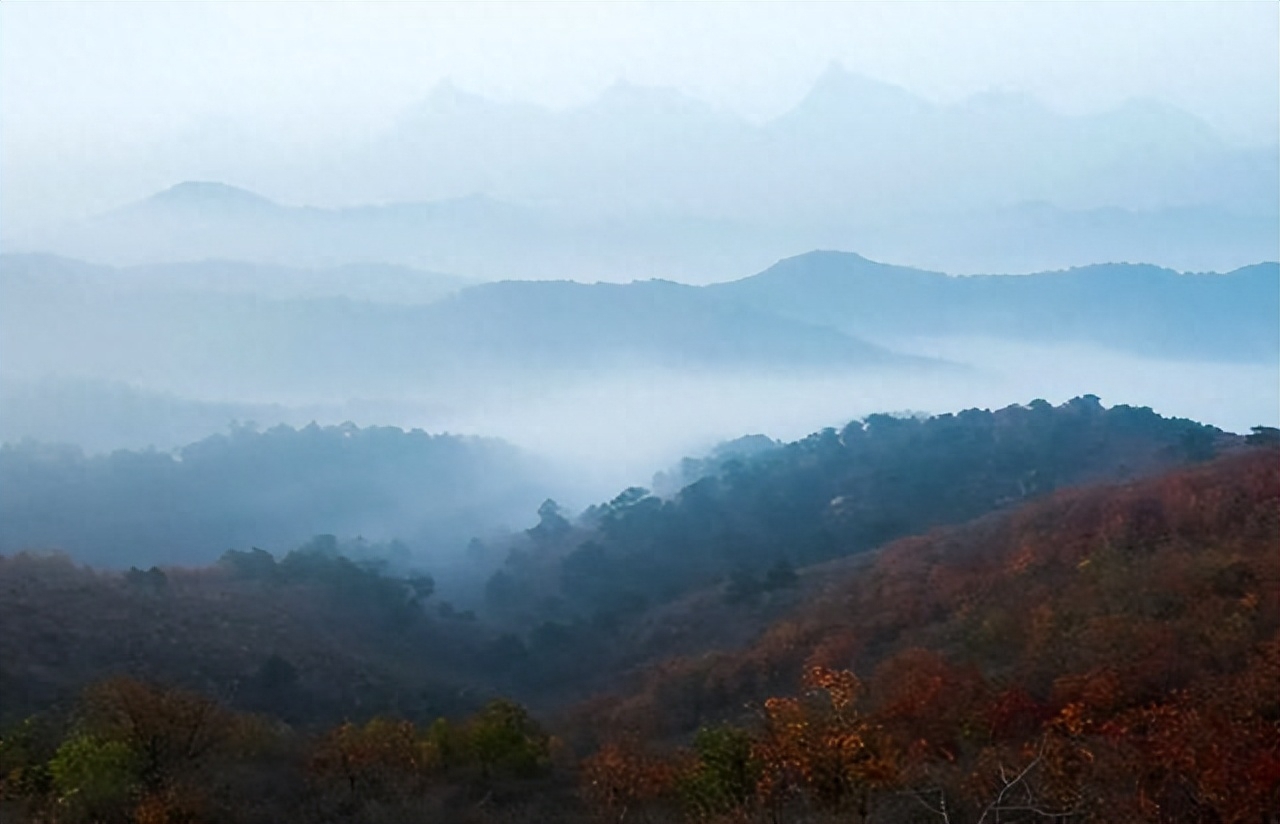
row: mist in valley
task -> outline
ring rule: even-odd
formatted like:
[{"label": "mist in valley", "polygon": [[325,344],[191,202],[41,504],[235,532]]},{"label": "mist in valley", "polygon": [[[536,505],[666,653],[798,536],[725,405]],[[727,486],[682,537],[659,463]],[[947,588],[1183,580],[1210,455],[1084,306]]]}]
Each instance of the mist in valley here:
[{"label": "mist in valley", "polygon": [[367,266],[312,270],[230,262],[115,268],[45,256],[11,255],[0,258],[0,338],[8,354],[0,373],[5,410],[0,436],[80,444],[91,452],[151,448],[170,451],[236,424],[390,426],[503,438],[565,471],[555,494],[584,506],[679,460],[749,432],[787,440],[876,412],[928,414],[1096,394],[1109,403],[1139,405],[1239,432],[1277,417],[1275,264],[1256,266],[1228,275],[1193,275],[1146,267],[1100,267],[1030,276],[960,278],[877,263],[857,255],[813,253],[784,261],[757,275],[703,289],[665,281],[589,285],[566,282],[474,284],[412,269]]},{"label": "mist in valley", "polygon": [[1275,821],[1280,568],[1280,17],[1277,3],[0,3],[0,820],[77,824],[452,821],[471,823],[955,821]]},{"label": "mist in valley", "polygon": [[721,442],[751,433],[788,441],[877,412],[918,415],[972,408],[997,408],[1041,398],[1056,404],[1082,394],[1097,394],[1108,404],[1148,405],[1161,414],[1198,420],[1238,433],[1280,421],[1280,389],[1273,381],[1275,365],[1155,360],[1084,347],[1015,344],[996,340],[912,340],[899,342],[900,349],[947,361],[946,366],[913,376],[875,369],[823,375],[765,375],[686,372],[656,368],[631,368],[545,379],[540,386],[521,385],[517,379],[494,386],[411,391],[400,397],[256,397],[184,396],[156,385],[145,390],[130,384],[61,379],[5,380],[0,385],[7,412],[0,429],[6,442],[29,439],[82,445],[91,452],[154,448],[169,451],[236,424],[305,426],[309,423],[379,425],[502,438],[561,468],[561,478],[546,494],[583,508],[629,485],[647,485],[652,475],[685,457],[702,455]]},{"label": "mist in valley", "polygon": [[[705,494],[698,482],[732,484],[743,445],[789,455],[831,448],[831,432],[855,456],[863,420],[877,444],[851,472],[908,476],[921,444],[875,417],[886,413],[924,428],[1027,426],[1050,452],[1083,437],[1071,422],[1109,405],[1098,436],[1156,439],[1118,445],[1117,473],[1212,453],[1254,427],[1280,424],[1280,204],[1273,6],[938,6],[672,6],[644,4],[557,7],[550,25],[536,6],[321,6],[303,19],[287,7],[135,6],[117,16],[94,6],[4,5],[0,46],[0,553],[53,550],[101,568],[210,566],[229,551],[321,549],[435,579],[443,596],[479,608],[495,576],[540,557],[543,589],[596,525]],[[936,491],[920,500],[925,513],[866,527],[881,538],[932,519]],[[998,480],[1016,490],[1040,488],[1026,475]]]},{"label": "mist in valley", "polygon": [[[29,254],[0,256],[0,337],[8,353],[0,379],[0,439],[11,522],[0,534],[5,550],[58,547],[107,566],[211,563],[227,550],[261,547],[282,555],[319,534],[334,534],[349,551],[393,559],[398,568],[431,571],[447,598],[474,606],[487,579],[505,563],[506,537],[537,526],[547,499],[570,517],[638,486],[676,495],[680,467],[748,434],[784,443],[880,413],[918,418],[976,408],[994,410],[1042,399],[1056,405],[1085,394],[1238,433],[1280,422],[1274,339],[1280,289],[1274,263],[1211,276],[1145,267],[1106,267],[1033,275],[966,278],[885,265],[851,254],[811,253],[737,281],[702,288],[662,281],[591,285],[562,281],[468,284],[413,270],[380,270],[392,280],[363,279],[357,270],[312,270],[223,263],[121,269]],[[59,526],[58,511],[77,511],[80,527]]]}]

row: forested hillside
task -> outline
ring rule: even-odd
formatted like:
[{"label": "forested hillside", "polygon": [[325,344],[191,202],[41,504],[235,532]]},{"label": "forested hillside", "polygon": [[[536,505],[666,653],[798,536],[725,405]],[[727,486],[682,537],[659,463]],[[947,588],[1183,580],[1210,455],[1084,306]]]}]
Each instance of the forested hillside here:
[{"label": "forested hillside", "polygon": [[734,573],[743,599],[758,597],[772,567],[793,568],[857,553],[940,524],[955,523],[1068,486],[1095,480],[1123,480],[1209,456],[1238,438],[1191,421],[1164,418],[1145,408],[1103,407],[1094,396],[1085,396],[1055,408],[1042,400],[993,412],[976,409],[925,418],[877,415],[785,445],[699,468],[707,473],[667,499],[633,487],[571,522],[551,507],[542,509],[542,522],[512,544],[506,568],[488,583],[491,607],[522,625],[543,616],[601,620],[719,582]]},{"label": "forested hillside", "polygon": [[[516,649],[477,618],[432,603],[429,578],[400,579],[344,559],[325,538],[279,560],[260,552],[230,552],[213,570],[92,573],[58,559],[18,556],[0,560],[6,631],[0,686],[7,698],[0,736],[0,813],[14,820],[78,822],[460,821],[922,822],[1003,821],[1266,822],[1280,800],[1280,703],[1280,599],[1280,459],[1273,431],[1262,430],[1210,462],[1142,479],[1063,489],[973,520],[893,542],[880,551],[799,569],[798,579],[774,581],[806,592],[743,648],[650,663],[568,711],[534,715],[483,686],[514,683],[504,654],[531,664],[545,651]],[[559,523],[547,507],[540,528],[554,531]],[[744,615],[768,612],[744,603]]]},{"label": "forested hillside", "polygon": [[[683,462],[685,488],[664,498],[634,487],[576,516],[537,496],[539,469],[529,459],[500,442],[351,426],[233,430],[174,452],[123,452],[89,457],[72,448],[29,443],[0,447],[0,551],[63,550],[76,562],[116,569],[207,565],[230,551],[281,558],[319,534],[355,562],[379,564],[388,575],[431,574],[461,610],[483,604],[483,627],[468,631],[468,664],[476,681],[545,706],[559,706],[616,682],[617,672],[680,652],[706,650],[741,641],[793,601],[820,562],[860,555],[893,539],[1011,507],[1068,485],[1136,478],[1236,447],[1240,438],[1191,421],[1164,418],[1147,409],[1103,406],[1089,395],[1055,408],[1046,403],[923,418],[877,415],[782,446],[763,439],[727,447],[712,459]],[[176,570],[162,600],[128,600],[123,628],[160,603],[174,611],[156,626],[157,639],[175,633],[188,609],[203,615],[203,600],[187,601],[186,594],[221,590],[220,577],[193,590],[178,584],[192,574]],[[85,574],[84,585],[107,601],[140,591]],[[89,625],[70,625],[55,650],[95,637]],[[495,519],[536,524],[524,532],[480,534]],[[233,588],[221,597],[252,601],[270,591]],[[267,657],[298,642],[272,641],[256,655]],[[225,685],[243,674],[234,666],[213,682]],[[387,652],[378,639],[350,644]],[[194,647],[191,654],[216,658],[222,653]],[[98,671],[88,664],[75,683]]]},{"label": "forested hillside", "polygon": [[474,617],[440,612],[431,576],[424,573],[392,574],[385,562],[351,560],[364,547],[340,544],[330,536],[320,536],[278,559],[263,550],[229,551],[216,563],[202,568],[134,568],[122,573],[100,572],[76,565],[63,554],[21,554],[0,558],[0,624],[0,690],[5,698],[0,712],[9,723],[31,712],[68,705],[89,683],[120,673],[199,691],[239,709],[263,712],[303,726],[337,721],[375,706],[414,716],[451,713],[471,707],[477,699],[464,697],[469,650],[481,636]]},{"label": "forested hillside", "polygon": [[0,824],[1280,824],[1280,236],[1279,3],[0,3]]},{"label": "forested hillside", "polygon": [[[573,727],[583,741],[605,742],[584,764],[599,805],[615,812],[634,807],[736,816],[736,820],[1025,821],[1264,822],[1280,807],[1280,556],[1280,454],[1273,445],[1131,485],[1071,489],[1007,513],[893,543],[853,576],[832,567],[827,591],[773,626],[744,651],[670,661],[641,675],[631,690],[582,706]],[[690,752],[671,747],[699,727]]]},{"label": "forested hillside", "polygon": [[499,440],[408,432],[392,427],[310,426],[298,429],[280,426],[264,431],[241,425],[173,452],[127,450],[89,456],[72,446],[23,442],[0,446],[0,551],[64,549],[78,561],[106,567],[206,564],[228,550],[258,546],[284,553],[319,533],[386,542],[399,538],[419,550],[456,555],[476,533],[501,523],[516,525],[530,518],[546,482],[537,461]]}]

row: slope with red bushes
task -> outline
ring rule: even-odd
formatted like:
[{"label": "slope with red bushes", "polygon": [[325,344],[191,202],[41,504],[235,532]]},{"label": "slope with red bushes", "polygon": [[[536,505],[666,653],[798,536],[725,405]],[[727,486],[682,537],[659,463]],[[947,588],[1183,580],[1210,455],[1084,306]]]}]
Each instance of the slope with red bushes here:
[{"label": "slope with red bushes", "polygon": [[[869,564],[775,624],[744,651],[673,660],[641,673],[631,692],[598,699],[576,710],[578,741],[604,741],[606,755],[623,745],[661,751],[701,724],[742,724],[760,782],[734,802],[747,819],[777,800],[761,789],[782,782],[812,810],[833,799],[814,758],[838,740],[823,768],[841,777],[833,815],[856,796],[862,816],[877,806],[894,820],[998,820],[1271,822],[1280,806],[1280,450],[1253,448],[1202,465],[1132,484],[1066,490],[1016,510],[890,544]],[[837,697],[829,685],[843,678],[849,683]]]}]

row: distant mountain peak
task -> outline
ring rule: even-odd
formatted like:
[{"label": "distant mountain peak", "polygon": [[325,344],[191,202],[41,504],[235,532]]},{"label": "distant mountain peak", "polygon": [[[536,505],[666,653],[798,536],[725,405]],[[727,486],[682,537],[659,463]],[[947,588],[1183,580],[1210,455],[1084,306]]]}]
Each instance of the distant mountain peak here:
[{"label": "distant mountain peak", "polygon": [[438,82],[429,92],[403,111],[398,119],[396,128],[402,134],[417,137],[439,130],[451,131],[464,124],[474,127],[493,129],[495,120],[508,120],[512,118],[539,117],[547,114],[543,108],[533,103],[494,99],[462,87],[447,77]]},{"label": "distant mountain peak", "polygon": [[825,117],[838,114],[860,114],[878,116],[908,116],[924,114],[934,108],[928,101],[899,86],[847,70],[839,61],[832,60],[818,77],[809,91],[796,107],[782,117],[809,116]]},{"label": "distant mountain peak", "polygon": [[1165,137],[1176,134],[1184,143],[1202,148],[1215,148],[1221,143],[1217,133],[1210,124],[1195,115],[1168,102],[1149,97],[1130,97],[1112,109],[1097,116],[1100,120],[1113,122],[1118,128],[1130,133],[1143,133]]},{"label": "distant mountain peak", "polygon": [[446,77],[439,82],[423,100],[419,108],[439,112],[445,112],[489,107],[495,104],[487,98],[458,86],[451,78]]},{"label": "distant mountain peak", "polygon": [[855,252],[827,249],[817,249],[788,257],[778,261],[772,268],[782,265],[792,266],[807,265],[814,263],[836,263],[850,265],[857,265],[870,264],[878,266],[888,265],[865,257]]},{"label": "distant mountain peak", "polygon": [[184,181],[155,194],[142,202],[155,205],[204,208],[209,207],[221,208],[268,207],[276,205],[272,201],[252,191],[220,182],[212,181]]}]

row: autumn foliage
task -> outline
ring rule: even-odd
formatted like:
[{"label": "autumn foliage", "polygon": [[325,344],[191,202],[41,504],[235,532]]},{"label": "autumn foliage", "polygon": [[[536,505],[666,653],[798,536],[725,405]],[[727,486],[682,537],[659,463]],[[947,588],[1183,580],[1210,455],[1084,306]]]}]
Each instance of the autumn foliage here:
[{"label": "autumn foliage", "polygon": [[1007,512],[895,542],[856,565],[825,565],[829,584],[742,649],[667,661],[629,676],[628,686],[548,717],[546,728],[515,701],[494,697],[469,714],[438,720],[375,714],[307,729],[233,711],[221,700],[137,679],[111,677],[88,688],[71,712],[34,716],[0,734],[0,819],[55,824],[121,824],[302,821],[613,822],[870,822],[968,824],[1277,824],[1280,820],[1280,449],[1249,448],[1204,465],[1127,485],[1071,489]]},{"label": "autumn foliage", "polygon": [[[754,794],[737,809],[744,820],[804,821],[823,814],[856,821],[1274,822],[1280,806],[1280,452],[1257,450],[1129,486],[1069,490],[1014,512],[891,544],[871,565],[740,652],[673,662],[646,677],[638,693],[589,708],[596,723],[652,730],[659,739],[679,740],[682,718],[721,724],[729,717],[749,739],[760,778]],[[773,691],[783,668],[804,674],[793,696]],[[676,749],[670,768],[688,760]],[[664,714],[663,699],[678,705]]]}]

